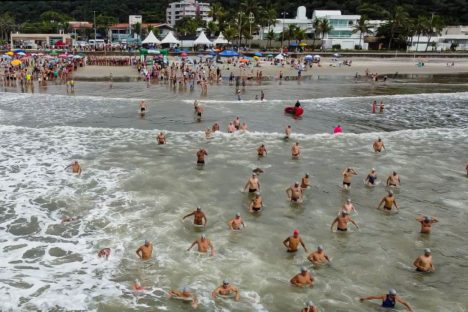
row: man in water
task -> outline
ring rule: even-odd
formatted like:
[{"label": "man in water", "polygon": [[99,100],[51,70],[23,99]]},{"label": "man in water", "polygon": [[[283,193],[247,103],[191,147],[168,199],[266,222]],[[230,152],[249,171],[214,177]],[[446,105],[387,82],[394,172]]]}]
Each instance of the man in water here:
[{"label": "man in water", "polygon": [[240,130],[241,120],[240,122],[240,118],[238,115],[235,120],[233,122],[234,126],[236,130]]},{"label": "man in water", "polygon": [[260,100],[263,101],[264,101],[265,97],[264,92],[265,91],[261,90]]},{"label": "man in water", "polygon": [[309,188],[311,185],[309,181],[309,175],[307,172],[304,177],[301,180],[301,186],[302,190]]},{"label": "man in water", "polygon": [[146,103],[142,100],[139,104],[139,110],[141,114],[144,114],[147,110],[148,109]]},{"label": "man in water", "polygon": [[333,226],[337,223],[337,231],[344,231],[342,232],[348,231],[348,223],[351,222],[358,230],[359,228],[359,227],[356,222],[352,219],[350,218],[349,213],[345,211],[341,211],[341,212],[334,220],[331,225],[331,230],[333,230]]},{"label": "man in water", "polygon": [[247,189],[248,187],[249,193],[255,193],[260,190],[260,183],[256,174],[257,173],[252,173],[252,175],[247,182],[244,188],[244,191],[248,190]]},{"label": "man in water", "polygon": [[209,251],[207,250],[211,250],[211,256],[213,256],[215,255],[215,251],[213,246],[210,240],[206,238],[206,234],[202,234],[200,238],[194,241],[191,246],[186,250],[189,251],[190,251],[193,246],[197,245],[198,251],[198,252],[203,253],[205,253]]},{"label": "man in water", "polygon": [[384,205],[384,209],[388,211],[391,211],[393,206],[398,210],[398,207],[394,196],[392,191],[388,191],[388,195],[383,198],[379,204],[380,205],[376,208],[379,210],[383,203]]},{"label": "man in water", "polygon": [[181,290],[170,290],[168,294],[168,298],[170,299],[174,297],[186,299],[192,299],[192,308],[195,309],[197,308],[198,304],[198,300],[195,294],[192,294],[188,288],[189,287],[184,286]]},{"label": "man in water", "polygon": [[157,138],[158,145],[161,145],[166,144],[166,138],[163,132],[159,132],[161,133],[157,136],[156,140]]},{"label": "man in water", "polygon": [[387,186],[391,186],[393,187],[400,186],[401,183],[399,175],[398,176],[397,172],[393,171],[393,172],[387,179]]},{"label": "man in water", "polygon": [[379,112],[382,113],[384,113],[384,104],[382,100],[380,103],[380,108]]},{"label": "man in water", "polygon": [[381,295],[377,295],[365,297],[361,297],[359,300],[362,302],[369,300],[382,300],[382,307],[387,308],[391,308],[391,309],[395,308],[395,306],[397,302],[405,306],[408,312],[409,311],[414,312],[414,311],[410,304],[403,300],[397,293],[395,289],[390,289],[388,293],[388,294]]},{"label": "man in water", "polygon": [[318,245],[317,250],[311,253],[307,258],[310,261],[314,264],[317,265],[323,264],[329,262],[330,262],[330,260],[327,254],[326,254],[322,245]]},{"label": "man in water", "polygon": [[290,283],[296,286],[303,287],[309,286],[312,287],[314,279],[306,267],[302,266],[301,268],[301,272],[296,275],[292,278],[291,277]]},{"label": "man in water", "polygon": [[197,164],[200,165],[204,165],[205,163],[205,156],[209,155],[208,154],[205,149],[201,148],[200,148],[198,152],[196,153],[197,159]]},{"label": "man in water", "polygon": [[431,272],[435,272],[435,267],[433,266],[432,259],[432,253],[430,249],[426,248],[423,255],[417,257],[413,264],[416,268],[416,271],[421,272],[426,272],[424,273]]},{"label": "man in water", "polygon": [[298,248],[299,244],[302,245],[302,246],[307,253],[307,249],[304,244],[302,239],[299,235],[299,231],[300,230],[296,229],[293,231],[293,235],[288,237],[283,241],[283,245],[287,248],[287,252],[293,253],[298,251]]},{"label": "man in water", "polygon": [[466,172],[467,177],[468,175],[468,163],[465,168]]},{"label": "man in water", "polygon": [[305,307],[300,311],[303,312],[318,312],[318,310],[314,303],[311,301],[309,301],[306,306],[307,307]]},{"label": "man in water", "polygon": [[144,245],[140,246],[136,251],[136,253],[141,260],[147,260],[151,258],[153,250],[153,246],[150,241],[146,240],[145,239]]},{"label": "man in water", "polygon": [[290,135],[291,137],[292,130],[291,125],[288,125],[285,129],[285,139],[289,139]]},{"label": "man in water", "polygon": [[215,299],[218,295],[225,296],[230,296],[231,294],[235,294],[235,300],[238,301],[240,300],[240,292],[238,288],[230,284],[228,280],[224,280],[222,285],[216,288],[212,293],[212,298]]},{"label": "man in water", "polygon": [[265,146],[264,144],[260,144],[262,145],[257,148],[257,153],[259,157],[263,157],[267,155],[267,151]]},{"label": "man in water", "polygon": [[300,152],[299,142],[296,142],[291,148],[291,154],[293,159],[297,159],[299,158]]},{"label": "man in water", "polygon": [[220,127],[218,123],[214,123],[212,127],[212,132],[220,131]]},{"label": "man in water", "polygon": [[74,161],[71,165],[67,166],[68,167],[66,168],[71,167],[72,173],[76,173],[76,174],[80,175],[82,171],[81,167],[78,162],[79,161]]},{"label": "man in water", "polygon": [[288,197],[289,201],[297,203],[298,202],[302,202],[303,198],[303,191],[301,187],[300,186],[299,182],[295,182],[294,185],[285,190]]},{"label": "man in water", "polygon": [[185,220],[187,217],[194,216],[193,224],[198,225],[202,225],[206,227],[207,221],[207,219],[204,213],[199,206],[198,208],[197,206],[196,210],[191,213],[184,216],[182,220]]},{"label": "man in water", "polygon": [[262,210],[263,209],[263,205],[262,198],[259,192],[256,192],[254,197],[251,201],[250,205],[249,206],[249,211],[252,212],[258,212]]},{"label": "man in water", "polygon": [[343,188],[348,189],[350,188],[351,184],[351,177],[357,175],[357,173],[354,169],[350,168],[346,168],[342,173],[343,177],[343,183],[342,181],[343,187]]},{"label": "man in water", "polygon": [[437,223],[439,222],[437,218],[429,216],[419,216],[415,219],[421,224],[421,228],[420,233],[427,234],[431,234],[432,224]]},{"label": "man in water", "polygon": [[342,210],[342,211],[346,211],[349,215],[352,211],[353,212],[357,213],[357,211],[353,204],[351,199],[349,197],[343,205]]},{"label": "man in water", "polygon": [[202,117],[202,113],[204,112],[204,108],[200,105],[197,105],[195,109],[195,113],[197,117],[197,121],[198,120],[200,121]]},{"label": "man in water", "polygon": [[374,186],[376,185],[377,175],[375,168],[372,168],[371,172],[368,175],[365,180],[365,183],[370,186]]},{"label": "man in water", "polygon": [[208,127],[205,131],[205,135],[206,139],[210,139],[212,136],[212,130],[209,128]]},{"label": "man in water", "polygon": [[233,133],[237,130],[236,129],[233,123],[231,121],[228,126],[227,131],[229,133]]},{"label": "man in water", "polygon": [[241,230],[241,224],[243,228],[245,225],[242,218],[241,219],[240,213],[237,213],[235,217],[231,220],[228,223],[229,226],[231,230]]},{"label": "man in water", "polygon": [[105,248],[101,249],[98,253],[98,256],[99,258],[104,257],[106,261],[107,260],[108,260],[109,255],[110,257],[111,249],[109,248]]},{"label": "man in water", "polygon": [[374,113],[375,115],[377,107],[377,103],[375,99],[372,104],[372,113]]},{"label": "man in water", "polygon": [[373,147],[374,151],[377,152],[381,152],[383,148],[384,150],[385,148],[384,143],[380,137],[375,141],[374,140]]}]

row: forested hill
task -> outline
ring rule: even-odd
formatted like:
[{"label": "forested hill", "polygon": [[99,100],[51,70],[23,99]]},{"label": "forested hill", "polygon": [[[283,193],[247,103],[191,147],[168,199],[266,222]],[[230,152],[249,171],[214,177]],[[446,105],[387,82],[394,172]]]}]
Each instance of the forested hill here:
[{"label": "forested hill", "polygon": [[[307,7],[307,13],[310,18],[314,9],[339,9],[345,14],[365,14],[371,19],[385,19],[385,12],[391,12],[394,7],[398,5],[403,6],[412,18],[421,15],[429,16],[433,13],[442,17],[447,25],[468,25],[468,0],[337,0],[241,0],[245,2],[256,3],[263,7],[274,7],[278,13],[284,11],[288,12],[290,16],[295,16],[296,7],[303,5]],[[142,14],[145,22],[165,22],[165,10],[169,2],[173,0],[76,0],[54,1],[0,1],[0,14],[7,12],[14,16],[16,23],[33,22],[39,19],[42,12],[49,11],[54,11],[65,14],[74,20],[85,20],[92,21],[94,10],[97,14],[116,17],[121,22],[127,22],[129,14]],[[234,12],[239,9],[241,1],[237,0],[203,0],[212,3],[219,2],[225,10]]]}]

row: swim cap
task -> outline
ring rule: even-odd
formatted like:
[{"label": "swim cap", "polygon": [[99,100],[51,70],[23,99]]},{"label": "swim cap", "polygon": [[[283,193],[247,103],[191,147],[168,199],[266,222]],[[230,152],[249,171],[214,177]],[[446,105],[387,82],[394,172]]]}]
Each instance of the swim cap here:
[{"label": "swim cap", "polygon": [[301,267],[301,272],[306,272],[309,270],[304,266]]},{"label": "swim cap", "polygon": [[390,195],[393,195],[393,191],[389,190],[391,191],[388,191],[389,196]]},{"label": "swim cap", "polygon": [[299,184],[300,183],[296,181],[295,184],[295,186],[298,186]]},{"label": "swim cap", "polygon": [[202,239],[205,239],[206,237],[205,233],[204,235],[203,233],[201,236]]},{"label": "swim cap", "polygon": [[258,196],[261,194],[259,193],[261,192],[257,191],[256,190],[255,195],[259,195]]},{"label": "swim cap", "polygon": [[240,213],[236,213],[236,217],[240,217]]},{"label": "swim cap", "polygon": [[188,288],[189,287],[185,286],[182,288],[182,292],[188,292]]},{"label": "swim cap", "polygon": [[252,176],[256,176],[256,173],[252,173]]},{"label": "swim cap", "polygon": [[309,173],[306,173],[305,176],[308,177],[309,175]]},{"label": "swim cap", "polygon": [[196,208],[197,210],[201,210],[200,206],[197,206]]},{"label": "swim cap", "polygon": [[345,210],[343,210],[340,212],[344,215],[349,215],[349,212]]},{"label": "swim cap", "polygon": [[144,241],[145,245],[150,243],[150,241],[146,240]]},{"label": "swim cap", "polygon": [[351,202],[351,199],[349,198],[348,197],[347,202]]},{"label": "swim cap", "polygon": [[137,279],[135,279],[135,285],[141,285],[139,280]]},{"label": "swim cap", "polygon": [[296,228],[293,232],[294,235],[298,235],[299,234],[299,230],[297,229]]},{"label": "swim cap", "polygon": [[396,295],[397,293],[397,291],[396,290],[392,288],[393,289],[389,289],[388,294],[392,295]]},{"label": "swim cap", "polygon": [[425,216],[424,219],[426,221],[432,221],[432,217],[428,216]]},{"label": "swim cap", "polygon": [[224,280],[223,281],[223,285],[228,285],[229,283],[230,282],[226,279]]},{"label": "swim cap", "polygon": [[431,249],[427,248],[425,248],[424,251],[424,253],[429,254],[431,253]]},{"label": "swim cap", "polygon": [[375,168],[372,168],[372,171],[376,171]]},{"label": "swim cap", "polygon": [[315,306],[313,302],[314,301],[309,301],[308,303],[308,307],[314,307]]},{"label": "swim cap", "polygon": [[320,250],[324,250],[324,249],[323,245],[318,245],[317,249]]}]

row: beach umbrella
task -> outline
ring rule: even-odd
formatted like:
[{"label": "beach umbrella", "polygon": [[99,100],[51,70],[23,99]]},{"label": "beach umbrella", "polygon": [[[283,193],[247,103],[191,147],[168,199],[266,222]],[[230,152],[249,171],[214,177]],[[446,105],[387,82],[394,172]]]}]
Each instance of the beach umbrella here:
[{"label": "beach umbrella", "polygon": [[160,54],[160,51],[158,50],[153,49],[149,49],[148,52],[148,54]]},{"label": "beach umbrella", "polygon": [[14,53],[10,51],[5,53],[7,54],[5,55],[12,56],[14,55]]},{"label": "beach umbrella", "polygon": [[236,57],[240,55],[234,51],[230,50],[224,50],[223,52],[219,53],[219,56],[224,57]]},{"label": "beach umbrella", "polygon": [[260,52],[256,52],[255,51],[254,56],[261,57],[264,55]]},{"label": "beach umbrella", "polygon": [[56,51],[52,51],[51,50],[50,55],[54,56],[58,55],[58,52]]},{"label": "beach umbrella", "polygon": [[308,45],[304,42],[301,42],[299,45],[302,47],[304,47]]},{"label": "beach umbrella", "polygon": [[336,53],[334,54],[333,55],[333,56],[338,58],[339,56],[340,58],[340,54]]},{"label": "beach umbrella", "polygon": [[281,53],[276,56],[275,55],[275,59],[282,60],[284,59],[284,57]]},{"label": "beach umbrella", "polygon": [[63,54],[57,55],[61,58],[67,58],[68,56],[69,55],[65,53]]},{"label": "beach umbrella", "polygon": [[75,59],[79,59],[83,57],[80,55],[74,55],[73,58]]},{"label": "beach umbrella", "polygon": [[273,54],[268,54],[267,57],[273,57]]},{"label": "beach umbrella", "polygon": [[144,48],[140,48],[139,51],[140,55],[147,55],[148,54],[148,50]]},{"label": "beach umbrella", "polygon": [[15,49],[14,52],[16,54],[21,53],[25,53],[25,50],[19,49]]},{"label": "beach umbrella", "polygon": [[307,55],[303,58],[306,60],[312,60],[313,58],[313,56],[311,55]]},{"label": "beach umbrella", "polygon": [[12,59],[12,57],[8,55],[4,54],[6,55],[2,55],[1,58],[6,59]]},{"label": "beach umbrella", "polygon": [[17,52],[16,54],[21,56],[25,56],[27,54],[24,52]]},{"label": "beach umbrella", "polygon": [[19,60],[13,60],[12,62],[11,60],[11,65],[16,66],[20,65],[23,63]]},{"label": "beach umbrella", "polygon": [[255,60],[259,60],[259,57],[258,56],[254,56],[253,59]]},{"label": "beach umbrella", "polygon": [[181,57],[187,57],[187,54],[184,50],[181,54]]}]

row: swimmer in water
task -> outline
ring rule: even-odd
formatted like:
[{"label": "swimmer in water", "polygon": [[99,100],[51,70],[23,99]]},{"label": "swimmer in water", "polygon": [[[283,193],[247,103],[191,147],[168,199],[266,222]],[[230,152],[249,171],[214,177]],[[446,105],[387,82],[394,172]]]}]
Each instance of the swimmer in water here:
[{"label": "swimmer in water", "polygon": [[420,233],[426,234],[430,234],[431,233],[432,225],[439,222],[437,218],[429,216],[420,216],[416,217],[416,219],[421,225]]},{"label": "swimmer in water", "polygon": [[313,285],[314,279],[307,268],[303,266],[301,268],[301,272],[295,275],[290,281],[291,284],[300,287],[308,287],[306,286],[312,287]]},{"label": "swimmer in water", "polygon": [[380,137],[375,141],[374,140],[373,147],[374,150],[377,154],[377,152],[381,152],[383,148],[384,150],[385,148],[385,147],[384,143]]},{"label": "swimmer in water", "polygon": [[259,157],[263,157],[267,155],[267,151],[265,146],[264,144],[260,144],[262,145],[257,148],[257,154]]},{"label": "swimmer in water", "polygon": [[392,191],[388,191],[388,195],[383,198],[379,204],[377,208],[379,210],[383,203],[384,205],[384,210],[389,211],[391,211],[393,206],[398,210],[398,207],[394,196]]},{"label": "swimmer in water", "polygon": [[190,291],[188,287],[184,286],[182,289],[178,290],[179,289],[174,290],[170,290],[168,293],[168,298],[170,299],[174,297],[186,299],[192,299],[192,304],[191,304],[193,309],[196,309],[198,305],[198,301],[197,296]]},{"label": "swimmer in water", "polygon": [[77,173],[75,174],[79,175],[83,172],[82,171],[80,164],[79,165],[78,161],[74,161],[74,162],[65,168],[66,169],[70,168],[71,167],[72,174],[73,173]]},{"label": "swimmer in water", "polygon": [[382,113],[384,113],[384,104],[382,100],[380,103],[380,108],[379,112]]},{"label": "swimmer in water", "polygon": [[161,145],[166,144],[166,138],[163,132],[160,132],[160,133],[157,137],[156,139],[158,143],[158,145]]},{"label": "swimmer in water", "polygon": [[216,288],[212,293],[212,298],[215,299],[218,295],[225,296],[229,296],[232,294],[236,295],[235,296],[235,300],[238,301],[240,300],[240,292],[238,288],[230,284],[228,280],[224,280],[222,285]]},{"label": "swimmer in water", "polygon": [[98,256],[99,258],[104,257],[106,261],[107,259],[108,261],[108,257],[109,257],[111,253],[111,249],[109,248],[105,248],[101,249],[98,253]]},{"label": "swimmer in water", "polygon": [[208,154],[205,149],[201,148],[200,148],[196,154],[197,158],[197,165],[204,165],[205,163],[205,156],[209,155]]},{"label": "swimmer in water", "polygon": [[191,246],[186,250],[189,251],[196,245],[197,245],[197,248],[198,252],[203,253],[207,253],[209,249],[211,251],[209,255],[214,256],[215,255],[215,251],[211,241],[208,239],[207,239],[205,234],[202,234],[200,238],[194,241]]},{"label": "swimmer in water", "polygon": [[300,311],[303,312],[318,312],[318,309],[317,308],[313,302],[314,301],[309,301],[305,307]]},{"label": "swimmer in water", "polygon": [[132,286],[132,290],[136,292],[144,291],[145,290],[142,286],[139,280],[137,278]]},{"label": "swimmer in water", "polygon": [[240,118],[238,115],[235,120],[233,122],[234,126],[236,130],[240,130],[241,120],[240,122]]},{"label": "swimmer in water", "polygon": [[197,113],[197,109],[199,105],[198,102],[198,100],[195,100],[194,103],[194,113],[196,114]]},{"label": "swimmer in water", "polygon": [[289,201],[297,203],[298,202],[302,202],[303,198],[303,190],[300,186],[299,182],[295,182],[294,185],[285,190]]},{"label": "swimmer in water", "polygon": [[142,100],[139,104],[139,110],[141,114],[143,114],[148,110],[147,103],[146,105],[145,101]]},{"label": "swimmer in water", "polygon": [[240,130],[244,132],[247,131],[248,131],[248,126],[246,122],[243,122],[241,126],[240,125]]},{"label": "swimmer in water", "polygon": [[417,257],[413,264],[416,268],[417,273],[418,272],[425,272],[423,273],[431,272],[435,272],[435,267],[433,266],[432,259],[432,253],[430,249],[426,248],[423,255]]},{"label": "swimmer in water", "polygon": [[310,187],[311,185],[309,181],[309,175],[307,172],[303,178],[302,176],[301,183],[301,188],[304,190]]},{"label": "swimmer in water", "polygon": [[365,180],[365,183],[370,186],[374,186],[376,185],[377,175],[375,168],[372,168],[371,172],[368,175]]},{"label": "swimmer in water", "polygon": [[291,135],[292,131],[291,125],[288,125],[285,129],[285,139],[289,139]]},{"label": "swimmer in water", "polygon": [[244,188],[244,193],[248,188],[249,192],[250,193],[255,193],[260,190],[260,183],[259,181],[256,173],[252,173],[252,175],[248,180]]},{"label": "swimmer in water", "polygon": [[351,199],[349,197],[345,202],[342,207],[342,211],[346,211],[349,215],[352,212],[357,213],[357,211],[353,204]]},{"label": "swimmer in water", "polygon": [[144,245],[140,246],[136,251],[137,256],[142,260],[147,260],[151,258],[152,257],[153,247],[153,246],[150,241],[146,240],[145,239]]},{"label": "swimmer in water", "polygon": [[202,117],[202,113],[204,112],[204,109],[201,105],[197,105],[195,111],[196,117],[197,115],[197,120],[199,120],[200,121]]},{"label": "swimmer in water", "polygon": [[299,142],[296,142],[296,143],[292,145],[291,150],[291,154],[293,159],[298,159],[300,154],[300,151]]},{"label": "swimmer in water", "polygon": [[212,138],[212,129],[208,128],[205,130],[205,135],[206,139],[208,139]]},{"label": "swimmer in water", "polygon": [[194,216],[193,224],[198,225],[203,225],[205,228],[207,224],[207,220],[206,216],[199,206],[198,208],[197,206],[196,210],[191,213],[188,214],[183,217],[182,220],[185,220],[187,217]]},{"label": "swimmer in water", "polygon": [[260,100],[263,101],[265,100],[265,95],[263,90],[261,90]]},{"label": "swimmer in water", "polygon": [[317,250],[311,253],[307,258],[309,261],[316,265],[324,264],[330,262],[330,260],[327,254],[325,253],[323,245],[318,245]]},{"label": "swimmer in water", "polygon": [[283,245],[287,248],[287,252],[293,253],[291,252],[297,252],[299,244],[303,247],[305,252],[307,252],[307,249],[304,244],[302,239],[299,235],[299,231],[300,230],[296,229],[293,231],[293,235],[288,237],[283,241]]},{"label": "swimmer in water", "polygon": [[377,107],[377,102],[375,99],[372,104],[372,113],[374,113],[375,115]]},{"label": "swimmer in water", "polygon": [[213,133],[217,131],[220,131],[220,127],[218,123],[214,123],[212,127],[212,131]]},{"label": "swimmer in water", "polygon": [[407,311],[414,312],[414,311],[411,305],[401,298],[397,293],[395,289],[390,289],[388,293],[388,294],[381,295],[377,295],[365,297],[361,297],[359,300],[362,302],[370,300],[382,300],[382,307],[387,308],[391,308],[391,309],[395,308],[395,306],[397,302],[405,306],[407,310]]},{"label": "swimmer in water", "polygon": [[243,220],[240,215],[240,213],[237,213],[235,217],[231,220],[228,223],[229,226],[231,230],[241,230],[241,226],[245,228],[245,225]]},{"label": "swimmer in water", "polygon": [[61,224],[64,224],[70,222],[79,220],[82,217],[78,216],[75,216],[77,217],[66,217],[62,218]]},{"label": "swimmer in water", "polygon": [[344,232],[348,231],[348,223],[351,222],[358,230],[359,228],[359,227],[355,221],[350,217],[348,212],[344,211],[341,211],[341,212],[334,220],[331,225],[331,229],[332,231],[335,224],[337,222],[337,226],[336,230]]},{"label": "swimmer in water", "polygon": [[387,186],[395,187],[400,186],[401,183],[399,175],[398,176],[397,172],[393,171],[393,172],[387,179]]},{"label": "swimmer in water", "polygon": [[237,130],[236,129],[233,123],[231,121],[228,126],[227,131],[229,133],[233,133]]},{"label": "swimmer in water", "polygon": [[343,177],[343,183],[342,181],[343,187],[343,188],[348,189],[350,188],[351,184],[351,177],[357,175],[357,173],[354,169],[350,168],[346,168],[342,173]]},{"label": "swimmer in water", "polygon": [[251,201],[250,205],[249,206],[249,211],[252,212],[260,212],[263,208],[263,203],[262,198],[259,192],[256,192],[254,197]]}]

